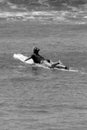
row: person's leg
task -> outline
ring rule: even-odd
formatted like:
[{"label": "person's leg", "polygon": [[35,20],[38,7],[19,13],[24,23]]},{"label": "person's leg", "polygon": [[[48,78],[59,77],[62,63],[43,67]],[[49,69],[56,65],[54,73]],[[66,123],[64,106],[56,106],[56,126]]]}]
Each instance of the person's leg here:
[{"label": "person's leg", "polygon": [[59,62],[54,62],[56,63],[52,63],[51,68],[53,68],[60,64]]},{"label": "person's leg", "polygon": [[52,64],[46,60],[45,60],[41,63],[47,67],[51,67]]}]

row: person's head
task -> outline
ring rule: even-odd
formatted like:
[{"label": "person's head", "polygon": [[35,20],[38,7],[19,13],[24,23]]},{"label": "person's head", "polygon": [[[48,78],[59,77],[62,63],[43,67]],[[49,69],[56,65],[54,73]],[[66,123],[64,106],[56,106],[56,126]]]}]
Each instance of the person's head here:
[{"label": "person's head", "polygon": [[35,47],[34,46],[33,52],[36,54],[38,54],[40,50],[39,48]]}]

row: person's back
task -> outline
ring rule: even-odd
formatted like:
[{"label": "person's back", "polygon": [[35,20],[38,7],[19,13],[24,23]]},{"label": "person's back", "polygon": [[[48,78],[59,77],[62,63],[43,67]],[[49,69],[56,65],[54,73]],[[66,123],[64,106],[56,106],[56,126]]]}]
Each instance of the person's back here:
[{"label": "person's back", "polygon": [[32,54],[31,57],[34,61],[34,63],[40,63],[38,64],[42,63],[42,62],[44,59],[42,56],[34,54]]},{"label": "person's back", "polygon": [[44,59],[45,58],[40,55],[39,54],[40,49],[36,47],[33,49],[33,55],[32,53],[31,57],[34,61],[36,63],[40,63],[38,64],[42,63],[42,62]]},{"label": "person's back", "polygon": [[35,62],[33,63],[42,64],[48,67],[53,68],[57,65],[59,64],[59,62],[53,63],[51,60],[47,59],[46,59],[40,55],[39,54],[40,49],[36,47],[33,49],[33,54],[28,58],[24,61],[26,61],[30,59],[31,59]]}]

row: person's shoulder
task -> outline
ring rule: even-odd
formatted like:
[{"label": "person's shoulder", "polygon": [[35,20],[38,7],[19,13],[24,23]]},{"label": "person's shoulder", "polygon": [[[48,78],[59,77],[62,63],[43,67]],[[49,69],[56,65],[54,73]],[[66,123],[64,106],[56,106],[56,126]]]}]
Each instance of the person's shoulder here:
[{"label": "person's shoulder", "polygon": [[31,57],[34,57],[35,56],[34,52],[32,55],[31,53]]}]

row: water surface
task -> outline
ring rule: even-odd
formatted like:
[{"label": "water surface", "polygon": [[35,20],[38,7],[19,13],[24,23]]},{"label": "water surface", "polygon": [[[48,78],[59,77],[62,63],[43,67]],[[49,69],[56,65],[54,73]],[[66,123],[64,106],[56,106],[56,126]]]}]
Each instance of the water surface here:
[{"label": "water surface", "polygon": [[[54,25],[56,24],[47,25],[35,23],[23,22],[16,23],[6,23],[0,24],[0,83],[0,129],[3,130],[62,130],[87,130],[87,43],[86,45],[87,38],[86,34],[87,30],[86,29],[86,25],[78,26],[72,25]],[[17,60],[13,59],[13,53],[22,53],[26,55],[31,55],[33,46],[37,46],[41,48],[41,54],[46,57],[56,61],[60,59],[64,64],[69,66],[75,69],[79,70],[79,72],[67,72],[59,70],[49,70],[41,68],[34,67],[26,65]]]}]

